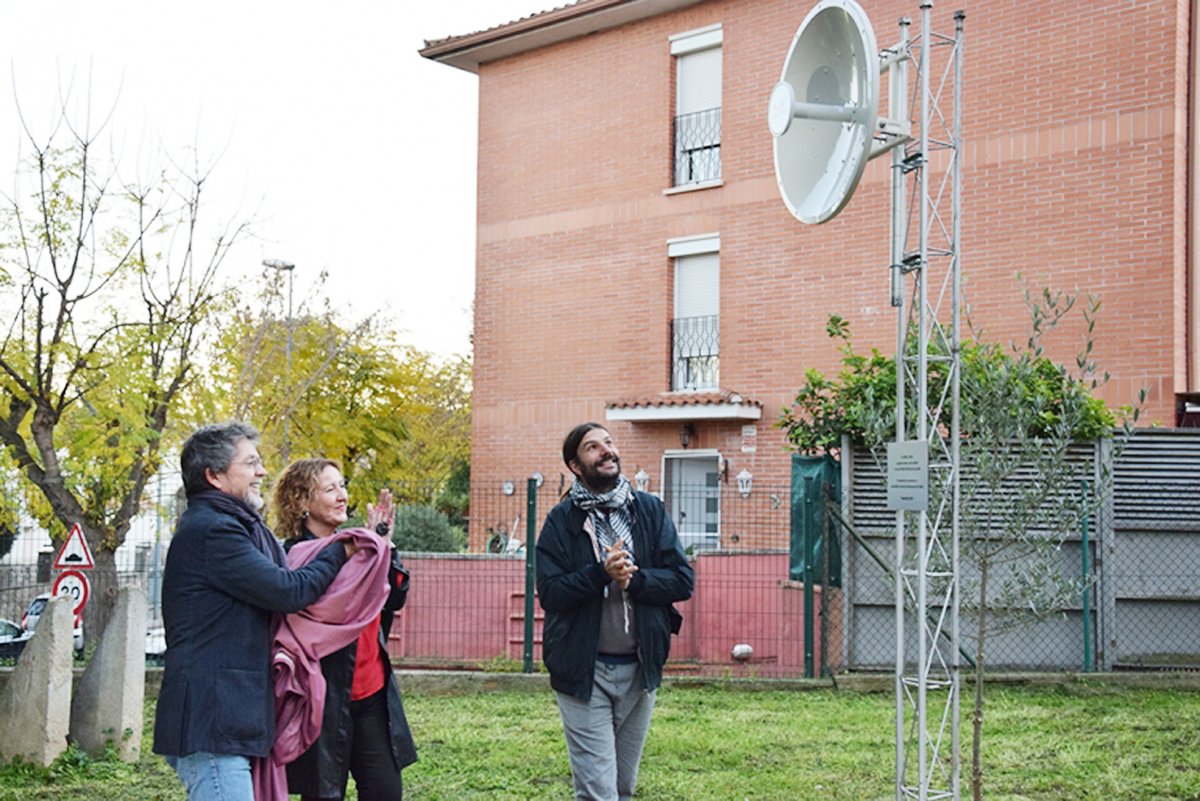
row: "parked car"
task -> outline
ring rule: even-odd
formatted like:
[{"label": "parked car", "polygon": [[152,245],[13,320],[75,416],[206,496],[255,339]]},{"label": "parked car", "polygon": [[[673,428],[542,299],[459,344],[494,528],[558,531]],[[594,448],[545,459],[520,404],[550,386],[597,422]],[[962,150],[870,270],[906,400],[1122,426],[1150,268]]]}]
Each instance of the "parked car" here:
[{"label": "parked car", "polygon": [[32,633],[23,629],[20,625],[10,620],[0,618],[0,659],[15,659],[19,657]]},{"label": "parked car", "polygon": [[[22,618],[21,628],[27,632],[32,633],[35,629],[37,623],[49,602],[53,596],[49,594],[40,594],[31,601]],[[73,632],[73,648],[76,658],[82,657],[84,645],[83,625],[82,620],[78,620]]]},{"label": "parked car", "polygon": [[145,656],[147,663],[154,665],[163,665],[165,661],[166,646],[165,635],[165,629],[161,626],[156,626],[147,629],[145,645]]}]

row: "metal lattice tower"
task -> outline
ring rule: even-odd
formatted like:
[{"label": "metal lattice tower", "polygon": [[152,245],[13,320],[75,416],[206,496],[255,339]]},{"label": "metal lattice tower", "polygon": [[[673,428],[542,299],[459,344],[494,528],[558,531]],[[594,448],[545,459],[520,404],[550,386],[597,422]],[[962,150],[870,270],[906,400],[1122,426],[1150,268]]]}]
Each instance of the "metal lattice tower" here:
[{"label": "metal lattice tower", "polygon": [[[963,12],[956,13],[954,37],[935,35],[930,28],[932,0],[922,0],[920,39],[910,38],[910,20],[901,19],[898,43],[879,52],[870,20],[856,0],[821,0],[800,23],[768,105],[768,126],[774,137],[776,178],[786,207],[801,222],[819,225],[837,215],[852,195],[867,161],[889,153],[892,158],[891,302],[897,309],[897,393],[895,442],[889,444],[889,504],[897,510],[894,563],[896,634],[896,800],[959,798],[959,464],[961,140],[960,136]],[[880,74],[888,73],[888,114],[880,115]],[[919,88],[910,101],[909,74],[915,64]],[[915,131],[911,104],[919,104]]]},{"label": "metal lattice tower", "polygon": [[961,321],[960,237],[962,144],[960,134],[963,23],[965,14],[956,12],[954,36],[941,36],[930,30],[931,0],[922,1],[920,36],[909,39],[909,20],[900,20],[900,43],[882,55],[888,66],[890,102],[893,110],[908,102],[908,68],[915,65],[919,87],[912,101],[919,104],[912,137],[903,148],[892,149],[892,304],[897,307],[897,442],[926,442],[928,447],[928,507],[922,511],[896,511],[895,563],[896,665],[896,800],[960,799],[959,498],[959,400]]}]

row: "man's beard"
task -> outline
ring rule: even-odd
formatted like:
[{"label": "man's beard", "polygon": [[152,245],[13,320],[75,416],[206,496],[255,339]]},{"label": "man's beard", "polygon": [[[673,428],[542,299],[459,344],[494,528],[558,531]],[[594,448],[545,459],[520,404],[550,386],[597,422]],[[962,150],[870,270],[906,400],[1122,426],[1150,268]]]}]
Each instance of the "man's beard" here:
[{"label": "man's beard", "polygon": [[610,476],[599,472],[599,464],[592,466],[580,466],[582,480],[594,493],[602,493],[610,491],[616,487],[620,477],[620,457],[613,457],[611,461],[615,462],[618,470]]}]

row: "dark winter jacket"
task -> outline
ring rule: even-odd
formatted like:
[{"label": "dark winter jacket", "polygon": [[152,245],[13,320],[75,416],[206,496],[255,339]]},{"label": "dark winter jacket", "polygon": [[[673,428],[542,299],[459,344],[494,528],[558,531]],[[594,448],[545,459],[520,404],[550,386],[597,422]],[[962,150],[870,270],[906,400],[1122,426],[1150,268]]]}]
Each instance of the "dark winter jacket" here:
[{"label": "dark winter jacket", "polygon": [[305,567],[293,571],[279,565],[256,547],[246,524],[199,499],[194,499],[181,518],[166,557],[162,590],[166,644],[165,667],[156,709],[154,752],[164,755],[184,756],[198,752],[254,757],[267,755],[275,740],[275,715],[271,673],[271,651],[274,615],[294,612],[309,606],[323,594],[346,559],[344,548],[327,548]]},{"label": "dark winter jacket", "polygon": [[[321,734],[308,750],[286,768],[289,793],[326,798],[341,798],[350,764],[352,727],[350,696],[355,667],[357,640],[321,660],[321,671],[327,683]],[[417,761],[415,747],[393,671],[389,660],[384,669],[391,753],[399,770]],[[389,580],[390,593],[382,609],[379,636],[382,659],[387,660],[386,643],[395,615],[405,604],[409,583],[409,573],[393,549]],[[305,530],[302,539],[311,539],[314,535]],[[294,541],[289,541],[285,545],[289,550]]]},{"label": "dark winter jacket", "polygon": [[[590,699],[598,647],[603,591],[611,580],[598,558],[584,525],[587,515],[568,498],[554,507],[547,516],[536,546],[537,593],[545,613],[542,654],[554,689],[584,700]],[[663,666],[669,654],[671,634],[679,629],[680,616],[671,603],[690,598],[695,576],[661,500],[647,493],[634,492],[632,538],[638,571],[633,574],[627,593],[634,606],[634,624],[638,641],[638,655],[646,690],[659,687]]]}]

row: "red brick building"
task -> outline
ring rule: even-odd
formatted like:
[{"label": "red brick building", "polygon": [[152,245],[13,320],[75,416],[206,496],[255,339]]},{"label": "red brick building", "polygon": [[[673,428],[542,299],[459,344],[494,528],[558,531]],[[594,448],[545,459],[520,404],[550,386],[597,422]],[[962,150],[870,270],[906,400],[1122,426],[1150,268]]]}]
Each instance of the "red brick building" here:
[{"label": "red brick building", "polygon": [[[753,475],[753,492],[786,490],[789,457],[775,422],[811,367],[836,372],[840,356],[823,330],[830,313],[848,319],[858,349],[894,350],[895,316],[888,297],[888,158],[871,161],[847,209],[823,226],[803,226],[787,212],[776,187],[766,107],[793,35],[811,4],[777,0],[583,0],[498,27],[428,43],[421,55],[479,76],[478,231],[475,310],[472,484],[484,488],[542,473],[552,493],[567,477],[558,452],[564,432],[581,420],[605,421],[618,439],[627,475],[645,474],[651,490],[664,492],[691,545],[734,545],[723,519],[737,498],[736,476]],[[963,0],[935,5],[933,28],[952,35],[954,10],[966,10],[963,97],[963,274],[971,318],[990,340],[1023,341],[1027,325],[1021,285],[1091,292],[1101,299],[1095,357],[1113,378],[1102,392],[1110,405],[1128,403],[1146,386],[1145,420],[1175,426],[1178,404],[1200,388],[1193,238],[1196,159],[1189,142],[1194,112],[1196,3],[1183,0]],[[895,40],[901,15],[920,20],[917,0],[863,0],[881,47]],[[1070,364],[1081,341],[1081,317],[1050,340],[1051,356]],[[740,546],[782,545],[756,532]]]}]

